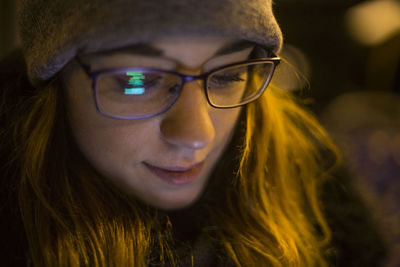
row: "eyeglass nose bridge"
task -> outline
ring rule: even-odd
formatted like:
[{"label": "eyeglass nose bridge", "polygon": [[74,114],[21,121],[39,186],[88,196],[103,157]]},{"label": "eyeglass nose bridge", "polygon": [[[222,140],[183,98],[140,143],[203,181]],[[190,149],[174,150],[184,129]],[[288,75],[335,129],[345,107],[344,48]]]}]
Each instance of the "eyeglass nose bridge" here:
[{"label": "eyeglass nose bridge", "polygon": [[167,109],[168,110],[176,101],[182,93],[184,87],[186,83],[195,81],[199,80],[203,82],[203,86],[202,86],[205,97],[209,105],[213,106],[208,97],[206,86],[206,82],[208,74],[206,73],[204,73],[199,75],[195,75],[179,74],[179,75],[181,78],[181,83],[179,93],[175,99],[170,105]]},{"label": "eyeglass nose bridge", "polygon": [[202,81],[203,82],[203,86],[204,93],[208,103],[211,105],[212,105],[209,100],[208,97],[208,95],[206,91],[206,82],[208,74],[206,73],[202,73],[204,74],[196,75],[192,75],[180,74],[182,82],[181,87],[180,94],[182,93],[183,87],[184,87],[186,83],[191,82],[198,80]]},{"label": "eyeglass nose bridge", "polygon": [[197,80],[202,80],[204,83],[206,80],[206,78],[207,74],[195,75],[189,75],[181,74],[182,82],[182,87],[186,84],[184,83],[191,82]]}]

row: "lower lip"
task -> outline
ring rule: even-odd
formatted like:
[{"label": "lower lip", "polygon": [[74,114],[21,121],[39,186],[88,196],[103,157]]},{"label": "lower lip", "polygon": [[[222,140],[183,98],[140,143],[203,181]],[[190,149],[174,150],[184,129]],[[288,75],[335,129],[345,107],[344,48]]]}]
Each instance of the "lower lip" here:
[{"label": "lower lip", "polygon": [[160,168],[144,163],[144,164],[148,169],[152,173],[165,182],[169,184],[176,185],[185,185],[189,184],[193,182],[198,178],[202,168],[203,164],[203,162],[185,171],[172,171]]}]

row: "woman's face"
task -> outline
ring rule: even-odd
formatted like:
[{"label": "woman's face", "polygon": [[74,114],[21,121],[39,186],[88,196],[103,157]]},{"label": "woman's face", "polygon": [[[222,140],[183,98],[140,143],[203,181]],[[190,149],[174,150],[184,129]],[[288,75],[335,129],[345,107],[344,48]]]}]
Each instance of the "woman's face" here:
[{"label": "woman's face", "polygon": [[[96,110],[91,85],[91,80],[76,61],[72,61],[62,73],[66,93],[68,118],[74,137],[81,151],[91,164],[105,177],[109,179],[123,191],[150,205],[163,209],[179,209],[190,205],[199,197],[206,186],[211,172],[229,142],[241,108],[229,109],[215,109],[208,104],[201,80],[187,82],[175,104],[164,113],[148,119],[130,120],[115,119],[103,116]],[[112,68],[133,67],[149,67],[178,71],[184,74],[197,75],[216,67],[247,59],[252,47],[240,45],[232,40],[218,37],[163,38],[148,44],[101,54],[96,54],[82,57],[82,61],[93,71]]]}]

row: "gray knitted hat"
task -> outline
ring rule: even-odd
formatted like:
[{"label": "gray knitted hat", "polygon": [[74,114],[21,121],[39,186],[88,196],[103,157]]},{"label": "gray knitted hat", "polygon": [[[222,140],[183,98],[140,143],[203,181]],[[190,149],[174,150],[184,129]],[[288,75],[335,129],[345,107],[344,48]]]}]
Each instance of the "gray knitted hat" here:
[{"label": "gray knitted hat", "polygon": [[252,41],[271,48],[275,52],[281,48],[282,36],[272,12],[272,0],[125,0],[22,0],[18,11],[22,46],[27,66],[29,78],[34,85],[38,85],[47,81],[63,68],[75,55],[107,50],[148,41],[158,37],[187,34],[192,35],[217,35]]}]

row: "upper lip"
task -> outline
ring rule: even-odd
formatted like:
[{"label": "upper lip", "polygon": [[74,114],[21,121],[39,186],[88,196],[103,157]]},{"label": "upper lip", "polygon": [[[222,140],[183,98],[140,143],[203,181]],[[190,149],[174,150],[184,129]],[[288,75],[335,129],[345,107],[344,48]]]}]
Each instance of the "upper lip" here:
[{"label": "upper lip", "polygon": [[202,161],[186,166],[178,165],[165,167],[163,166],[158,166],[151,164],[147,162],[142,162],[146,165],[150,167],[161,169],[168,171],[177,172],[183,172],[187,171],[205,162],[203,161]]}]

